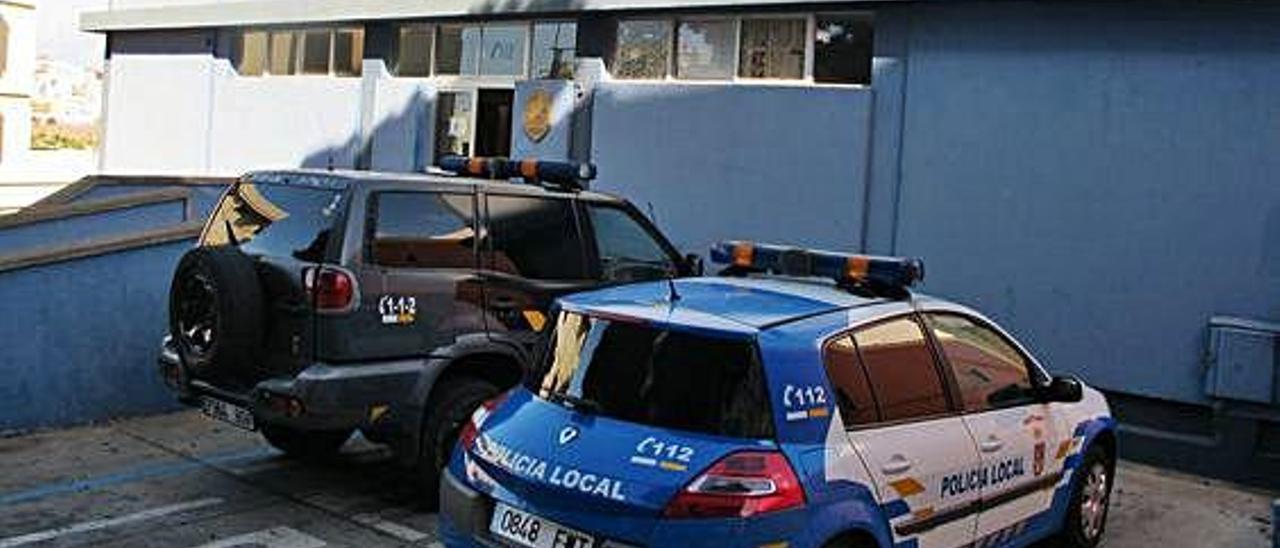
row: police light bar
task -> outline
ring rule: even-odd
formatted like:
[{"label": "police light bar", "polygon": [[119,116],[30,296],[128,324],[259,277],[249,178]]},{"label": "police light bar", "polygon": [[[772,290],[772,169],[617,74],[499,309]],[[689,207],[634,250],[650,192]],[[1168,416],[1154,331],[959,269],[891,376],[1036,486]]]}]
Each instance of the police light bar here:
[{"label": "police light bar", "polygon": [[888,257],[838,253],[784,246],[754,243],[745,241],[723,241],[711,247],[711,260],[716,263],[728,265],[729,271],[766,273],[789,276],[830,278],[841,284],[866,285],[893,288],[906,288],[924,279],[924,265],[922,260],[914,258]]},{"label": "police light bar", "polygon": [[445,156],[439,160],[438,164],[441,169],[462,175],[492,179],[503,179],[522,178],[531,182],[538,182],[582,188],[584,182],[595,179],[596,169],[593,164],[584,163],[530,159],[518,159],[453,156]]}]

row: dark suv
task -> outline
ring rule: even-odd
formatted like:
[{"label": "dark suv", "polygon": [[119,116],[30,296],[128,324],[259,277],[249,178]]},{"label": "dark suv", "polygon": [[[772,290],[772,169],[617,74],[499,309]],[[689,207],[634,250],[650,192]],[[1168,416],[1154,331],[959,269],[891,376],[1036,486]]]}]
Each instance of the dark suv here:
[{"label": "dark suv", "polygon": [[202,407],[207,414],[262,433],[271,444],[292,456],[313,457],[335,452],[357,428],[370,440],[391,445],[402,462],[414,470],[425,488],[433,489],[459,429],[479,403],[520,382],[538,333],[546,327],[548,308],[557,295],[602,285],[698,273],[702,264],[692,257],[684,258],[636,208],[620,198],[562,187],[446,176],[373,174],[366,172],[284,171],[250,173],[231,186],[211,215],[196,246],[177,265],[170,292],[170,330],[160,358],[162,376],[184,402]]}]

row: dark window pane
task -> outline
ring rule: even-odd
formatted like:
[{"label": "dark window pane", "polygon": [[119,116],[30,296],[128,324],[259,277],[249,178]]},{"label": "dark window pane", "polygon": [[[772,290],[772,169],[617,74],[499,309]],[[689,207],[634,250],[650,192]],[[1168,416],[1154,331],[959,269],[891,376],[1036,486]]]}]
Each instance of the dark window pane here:
[{"label": "dark window pane", "polygon": [[672,32],[670,22],[659,20],[632,20],[618,22],[617,40],[614,61],[611,71],[614,76],[621,79],[660,79],[666,77],[671,49]]},{"label": "dark window pane", "polygon": [[263,74],[267,63],[269,38],[267,33],[263,31],[246,31],[241,36],[237,69],[241,76],[259,76]]},{"label": "dark window pane", "polygon": [[978,411],[1033,402],[1028,363],[1021,353],[996,332],[965,317],[949,314],[929,315],[929,323],[959,386],[966,411]]},{"label": "dark window pane", "polygon": [[879,420],[877,408],[870,386],[867,374],[860,360],[852,338],[847,336],[843,336],[829,343],[824,350],[824,363],[828,377],[836,392],[835,396],[843,419],[846,425],[851,426],[869,424]]},{"label": "dark window pane", "polygon": [[213,215],[202,241],[204,245],[223,245],[236,244],[247,253],[257,255],[290,256],[302,261],[319,262],[324,260],[333,223],[343,208],[343,194],[339,191],[271,184],[238,183],[219,205]]},{"label": "dark window pane", "polygon": [[528,278],[548,280],[561,279],[586,279],[586,271],[583,256],[583,245],[573,213],[572,202],[566,199],[553,199],[489,195],[488,200],[489,230],[492,248],[488,262],[490,268]]},{"label": "dark window pane", "polygon": [[814,78],[816,82],[832,83],[869,84],[871,80],[871,67],[873,51],[873,28],[870,18],[853,16],[819,16],[816,21],[814,61]]},{"label": "dark window pane", "polygon": [[533,37],[533,78],[573,79],[577,26],[575,22],[535,23]]},{"label": "dark window pane", "polygon": [[730,79],[734,73],[733,58],[735,51],[735,20],[713,20],[711,21],[683,21],[679,23],[676,63],[677,67],[676,76],[683,79]]},{"label": "dark window pane", "polygon": [[530,377],[531,389],[546,399],[554,392],[583,398],[599,404],[598,414],[622,420],[656,427],[736,437],[769,438],[774,434],[762,373],[753,344],[746,340],[723,339],[675,331],[658,330],[643,325],[592,318],[572,313],[563,313],[558,317],[555,333],[539,367]]},{"label": "dark window pane", "polygon": [[425,77],[430,75],[430,65],[431,43],[432,36],[431,27],[426,25],[412,25],[400,28],[397,64],[397,75],[407,77]]},{"label": "dark window pane", "polygon": [[456,75],[460,73],[462,63],[463,41],[463,27],[450,25],[448,26],[440,26],[437,30],[435,58],[435,73],[445,75]]},{"label": "dark window pane", "polygon": [[915,321],[903,318],[880,323],[856,332],[854,338],[867,371],[874,395],[878,403],[882,420],[893,421],[946,413],[948,409],[943,383],[938,373],[933,356],[927,345],[923,332]]},{"label": "dark window pane", "polygon": [[791,79],[800,79],[804,77],[806,21],[802,19],[743,19],[741,31],[741,47],[739,55],[739,76],[745,78]]},{"label": "dark window pane", "polygon": [[303,49],[302,70],[303,74],[329,74],[330,66],[330,49],[331,31],[326,30],[308,31],[302,33],[303,39]]},{"label": "dark window pane", "polygon": [[333,70],[335,75],[348,77],[359,76],[362,69],[364,33],[362,29],[344,29],[335,31],[334,37]]},{"label": "dark window pane", "polygon": [[626,211],[614,207],[591,205],[588,209],[591,219],[603,276],[607,281],[634,281],[658,279],[675,276],[678,271],[671,257],[649,232]]},{"label": "dark window pane", "polygon": [[269,73],[273,75],[290,75],[295,73],[296,54],[295,49],[295,33],[291,31],[279,31],[271,33]]},{"label": "dark window pane", "polygon": [[383,266],[417,268],[474,268],[473,199],[471,195],[418,192],[388,192],[377,194],[374,204],[375,225],[370,252],[375,263]]}]

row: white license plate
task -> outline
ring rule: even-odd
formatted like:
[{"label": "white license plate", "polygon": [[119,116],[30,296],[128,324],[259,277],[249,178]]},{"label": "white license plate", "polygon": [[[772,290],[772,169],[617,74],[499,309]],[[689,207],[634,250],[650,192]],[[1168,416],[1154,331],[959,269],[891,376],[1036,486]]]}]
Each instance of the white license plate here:
[{"label": "white license plate", "polygon": [[498,503],[495,508],[489,530],[497,536],[523,546],[534,548],[588,548],[594,545],[594,537],[538,516]]},{"label": "white license plate", "polygon": [[202,412],[208,416],[247,430],[254,430],[255,426],[253,414],[249,409],[237,405],[202,395],[200,399]]}]

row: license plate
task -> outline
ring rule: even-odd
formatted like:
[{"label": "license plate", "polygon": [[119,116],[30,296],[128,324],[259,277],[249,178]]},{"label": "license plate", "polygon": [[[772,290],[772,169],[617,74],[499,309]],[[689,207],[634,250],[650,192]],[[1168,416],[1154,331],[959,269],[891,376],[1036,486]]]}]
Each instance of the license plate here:
[{"label": "license plate", "polygon": [[497,536],[520,545],[535,548],[590,548],[594,543],[594,537],[538,516],[498,503],[494,511],[489,530]]},{"label": "license plate", "polygon": [[247,430],[254,430],[255,426],[253,414],[249,409],[237,405],[202,395],[201,400],[201,411],[208,416]]}]

